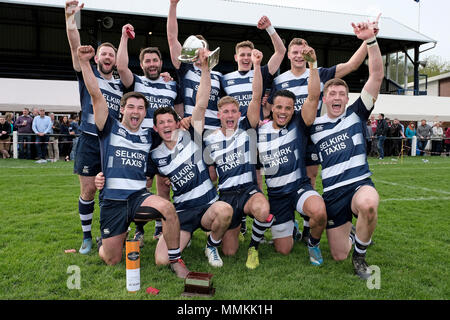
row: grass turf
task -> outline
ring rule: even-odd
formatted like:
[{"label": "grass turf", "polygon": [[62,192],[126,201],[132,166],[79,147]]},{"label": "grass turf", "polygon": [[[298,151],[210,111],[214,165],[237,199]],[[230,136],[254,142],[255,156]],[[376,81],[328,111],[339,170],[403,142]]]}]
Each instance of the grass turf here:
[{"label": "grass turf", "polygon": [[[307,249],[302,243],[296,243],[289,257],[277,254],[271,245],[261,243],[259,252],[261,266],[254,270],[247,270],[245,264],[251,231],[251,219],[247,218],[248,232],[236,255],[231,257],[223,257],[224,265],[220,270],[209,266],[203,252],[206,240],[205,233],[199,230],[194,233],[192,245],[183,252],[183,257],[191,271],[214,273],[213,281],[216,293],[212,299],[229,300],[266,300],[343,299],[396,300],[401,299],[446,300],[450,298],[448,271],[450,263],[449,237],[450,233],[450,158],[428,157],[429,162],[424,163],[420,157],[403,159],[369,159],[372,177],[380,196],[378,224],[373,238],[376,244],[368,249],[367,262],[380,268],[380,289],[369,289],[367,283],[354,276],[350,257],[341,263],[331,260],[327,239],[323,236],[321,243],[324,265],[318,268],[309,264]],[[165,267],[156,267],[154,263],[155,241],[151,240],[154,225],[151,221],[146,227],[146,244],[141,253],[141,290],[133,295],[126,291],[125,261],[115,266],[106,266],[99,258],[95,249],[87,256],[76,253],[65,254],[64,249],[79,248],[82,236],[77,204],[79,191],[78,178],[72,172],[73,163],[64,162],[37,164],[32,161],[7,159],[0,161],[0,184],[2,192],[0,211],[1,220],[0,229],[0,299],[12,300],[23,299],[99,299],[103,300],[116,299],[130,300],[203,299],[180,297],[184,287],[183,280],[177,278]],[[73,273],[68,271],[69,266],[77,266],[80,273],[80,289],[69,289]],[[92,229],[94,238],[100,234],[98,201],[97,200]],[[160,289],[158,296],[148,295],[144,290],[150,286]],[[320,178],[317,184],[321,193]]]}]

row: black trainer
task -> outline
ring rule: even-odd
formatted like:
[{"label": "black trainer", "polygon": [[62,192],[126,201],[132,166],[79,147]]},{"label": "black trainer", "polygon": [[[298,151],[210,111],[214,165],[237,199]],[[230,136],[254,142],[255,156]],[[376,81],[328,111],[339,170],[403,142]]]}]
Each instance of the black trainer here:
[{"label": "black trainer", "polygon": [[359,254],[355,251],[354,250],[352,257],[352,261],[354,269],[355,274],[359,276],[361,279],[366,280],[371,276],[371,271],[366,261],[365,260],[365,254],[363,255]]}]

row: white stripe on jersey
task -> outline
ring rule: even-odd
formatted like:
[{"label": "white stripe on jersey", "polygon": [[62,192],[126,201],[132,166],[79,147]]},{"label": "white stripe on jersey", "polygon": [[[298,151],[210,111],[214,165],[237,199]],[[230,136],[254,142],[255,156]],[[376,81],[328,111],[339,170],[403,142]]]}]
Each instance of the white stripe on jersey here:
[{"label": "white stripe on jersey", "polygon": [[214,188],[210,179],[206,179],[202,184],[187,192],[179,196],[173,198],[173,202],[176,203],[180,203],[197,198],[207,193],[213,188]]},{"label": "white stripe on jersey", "polygon": [[144,120],[142,122],[141,127],[144,128],[153,128],[154,124],[154,123],[153,119],[149,118],[144,118]]},{"label": "white stripe on jersey", "polygon": [[228,86],[225,89],[227,95],[234,95],[235,93],[252,92],[252,83],[242,83],[244,84],[239,84]]},{"label": "white stripe on jersey", "polygon": [[301,177],[301,172],[299,167],[296,171],[279,177],[271,178],[266,178],[266,181],[267,187],[272,188],[282,187],[283,186],[296,181],[300,179]]},{"label": "white stripe on jersey", "polygon": [[119,178],[107,178],[106,180],[105,187],[108,189],[129,190],[140,190],[144,188],[146,188],[146,180],[138,180]]},{"label": "white stripe on jersey", "polygon": [[340,174],[346,170],[349,169],[359,166],[364,165],[366,162],[366,156],[365,154],[361,154],[352,157],[348,160],[329,167],[327,168],[322,169],[322,179],[326,179]]},{"label": "white stripe on jersey", "polygon": [[198,152],[199,158],[196,164],[192,164],[198,166],[199,172],[201,172],[206,169],[203,164],[201,156],[201,152],[198,147],[194,142],[191,142],[179,153],[174,157],[173,156],[176,147],[172,150],[170,150],[166,147],[164,143],[163,143],[157,148],[153,151],[154,154],[154,158],[163,158],[170,154],[172,158],[169,164],[165,166],[160,167],[159,169],[164,175],[168,175],[172,172],[176,170],[177,168],[183,164],[191,164],[191,156]]},{"label": "white stripe on jersey", "polygon": [[[245,150],[245,144],[248,139],[249,141],[247,134],[243,130],[237,129],[232,136],[226,138],[220,130],[214,134],[209,135],[205,140],[208,145],[212,145],[216,143],[220,143],[220,148],[222,148],[222,144],[225,140],[228,145],[227,148],[214,151],[214,150],[211,151],[211,155],[214,159],[221,156],[226,153],[233,153],[235,149],[240,150]],[[212,147],[209,148],[213,149]]]},{"label": "white stripe on jersey", "polygon": [[251,170],[250,172],[246,172],[240,175],[231,177],[225,180],[223,184],[219,184],[218,187],[219,190],[231,188],[237,186],[242,185],[253,182],[253,176]]},{"label": "white stripe on jersey", "polygon": [[87,122],[91,124],[94,124],[95,126],[95,118],[93,112],[92,114],[88,114],[86,115],[87,117]]},{"label": "white stripe on jersey", "polygon": [[[186,73],[185,80],[189,80],[195,82],[200,83],[201,76],[191,70],[190,70]],[[220,81],[215,79],[212,76],[211,78],[211,87],[220,88]],[[212,75],[215,73],[211,72],[211,76]]]},{"label": "white stripe on jersey", "polygon": [[[280,136],[273,140],[269,141],[261,141],[261,137],[258,143],[258,149],[262,152],[266,152],[271,150],[275,150],[279,149],[280,145],[285,145],[291,142],[297,138],[297,134],[295,130],[291,130],[286,136]],[[288,130],[286,129],[273,129],[272,124],[268,127],[260,127],[259,132],[258,131],[259,136],[265,135],[269,135],[276,136],[280,130]]]},{"label": "white stripe on jersey", "polygon": [[[117,135],[113,133],[111,133],[110,144],[112,146],[122,148],[127,148],[133,150],[137,150],[142,151],[148,153],[150,148],[150,146],[147,142],[146,144],[142,143],[136,143],[129,140],[119,135]],[[137,133],[138,136],[141,133]]]},{"label": "white stripe on jersey", "polygon": [[361,133],[358,133],[352,136],[353,143],[355,146],[361,144],[365,143],[363,136]]},{"label": "white stripe on jersey", "polygon": [[373,173],[369,172],[365,174],[351,179],[345,180],[341,182],[335,184],[329,187],[325,188],[324,188],[323,192],[327,192],[334,189],[338,188],[342,186],[348,185],[353,183],[367,178],[371,176],[371,174]]},{"label": "white stripe on jersey", "polygon": [[[210,205],[219,200],[219,198],[217,194],[208,204]],[[177,213],[185,212],[186,210],[190,210],[188,209],[184,209],[182,210],[177,210]]]},{"label": "white stripe on jersey", "polygon": [[[123,93],[120,89],[120,80],[118,79],[107,80],[102,78],[96,78],[98,79],[98,83],[100,90],[104,90],[110,93],[117,95],[117,96],[122,97]],[[120,104],[120,97],[119,99],[119,100],[117,104]],[[113,86],[110,85],[113,84]]]},{"label": "white stripe on jersey", "polygon": [[317,125],[330,122],[333,123],[337,122],[339,119],[343,119],[342,122],[335,126],[334,128],[318,132],[311,135],[311,138],[314,143],[316,143],[325,137],[331,135],[335,132],[340,131],[346,129],[359,122],[359,118],[356,113],[352,113],[349,117],[345,117],[345,113],[339,117],[334,119],[330,119],[327,115],[317,118],[313,125]]}]

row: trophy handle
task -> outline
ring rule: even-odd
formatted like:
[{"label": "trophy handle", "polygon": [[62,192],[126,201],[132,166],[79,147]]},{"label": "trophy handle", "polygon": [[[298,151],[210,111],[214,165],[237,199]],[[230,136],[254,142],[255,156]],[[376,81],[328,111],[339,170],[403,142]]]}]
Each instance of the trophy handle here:
[{"label": "trophy handle", "polygon": [[208,59],[208,64],[209,70],[211,70],[218,64],[219,60],[220,51],[220,47],[219,47],[214,50],[215,51],[210,52],[207,59]]},{"label": "trophy handle", "polygon": [[203,45],[203,48],[208,48],[208,43],[207,45],[206,41],[199,39]]}]

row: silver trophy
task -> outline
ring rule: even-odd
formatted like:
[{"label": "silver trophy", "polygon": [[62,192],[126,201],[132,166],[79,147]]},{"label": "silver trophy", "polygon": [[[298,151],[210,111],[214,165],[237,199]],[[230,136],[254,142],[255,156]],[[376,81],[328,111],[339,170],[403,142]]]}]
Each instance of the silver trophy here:
[{"label": "silver trophy", "polygon": [[[181,54],[178,58],[179,61],[183,63],[194,63],[198,60],[199,56],[199,49],[208,47],[206,42],[197,38],[196,36],[190,35],[185,41],[182,47]],[[219,61],[220,46],[213,51],[209,53],[208,58],[208,65],[210,70],[216,66]]]}]

